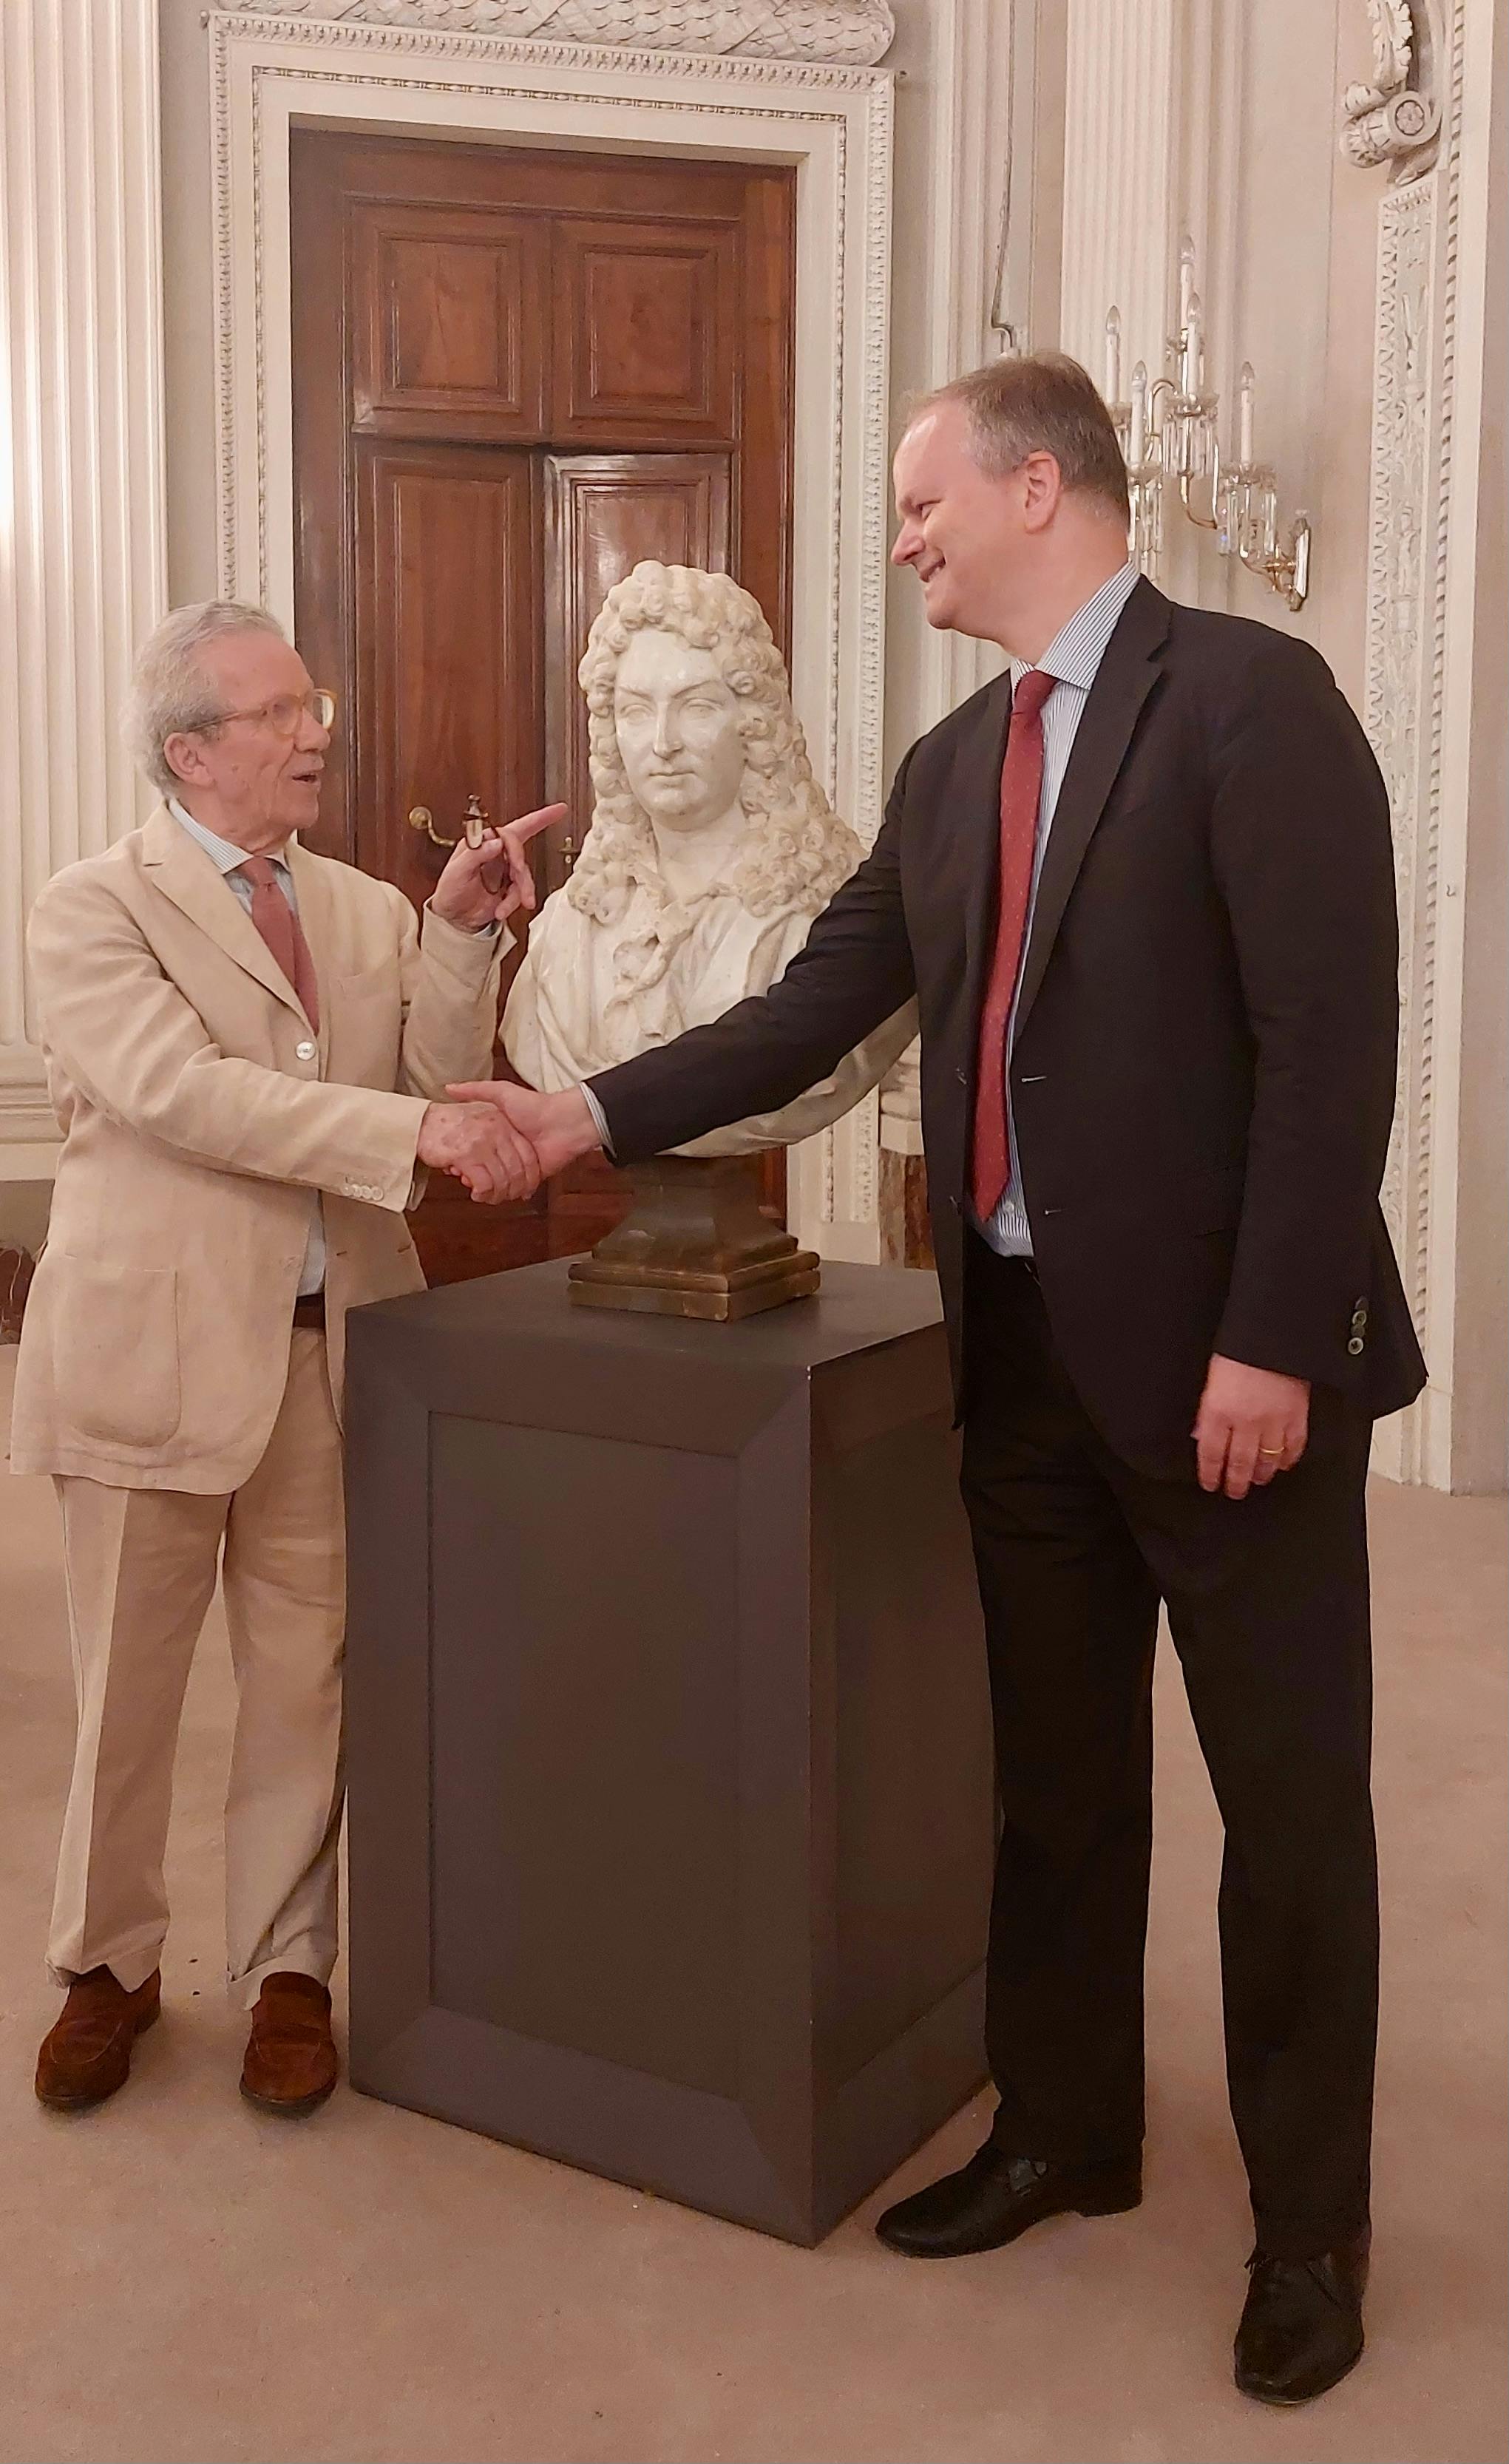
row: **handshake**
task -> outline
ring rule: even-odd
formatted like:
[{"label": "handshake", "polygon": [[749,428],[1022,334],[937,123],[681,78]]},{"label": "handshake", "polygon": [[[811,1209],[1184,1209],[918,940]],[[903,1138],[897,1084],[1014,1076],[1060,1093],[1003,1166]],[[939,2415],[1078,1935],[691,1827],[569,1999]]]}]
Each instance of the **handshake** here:
[{"label": "handshake", "polygon": [[449,1102],[431,1104],[422,1119],[416,1153],[417,1162],[458,1177],[477,1202],[494,1203],[525,1199],[577,1157],[600,1146],[600,1135],[580,1087],[546,1095],[517,1085],[489,1081],[448,1088]]}]

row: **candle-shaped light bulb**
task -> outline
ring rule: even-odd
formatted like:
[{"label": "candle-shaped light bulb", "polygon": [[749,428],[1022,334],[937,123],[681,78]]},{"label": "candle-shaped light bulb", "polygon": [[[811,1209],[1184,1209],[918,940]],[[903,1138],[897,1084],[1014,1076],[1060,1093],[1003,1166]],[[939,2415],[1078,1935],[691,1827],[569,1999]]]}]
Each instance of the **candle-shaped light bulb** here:
[{"label": "candle-shaped light bulb", "polygon": [[1127,456],[1129,467],[1135,472],[1142,467],[1146,457],[1146,421],[1148,382],[1145,364],[1139,361],[1133,370],[1130,392],[1130,419]]},{"label": "candle-shaped light bulb", "polygon": [[1191,291],[1182,325],[1182,345],[1179,375],[1180,392],[1187,397],[1196,397],[1200,389],[1203,353],[1202,314],[1199,295]]},{"label": "candle-shaped light bulb", "polygon": [[1254,411],[1255,382],[1254,372],[1250,363],[1243,363],[1238,383],[1238,429],[1237,461],[1242,468],[1250,467],[1254,460]]},{"label": "candle-shaped light bulb", "polygon": [[1179,331],[1182,338],[1188,322],[1194,289],[1195,252],[1192,237],[1187,233],[1182,240],[1180,252],[1179,300]]},{"label": "candle-shaped light bulb", "polygon": [[1105,366],[1104,400],[1113,407],[1121,401],[1121,323],[1119,309],[1113,304],[1105,319]]}]

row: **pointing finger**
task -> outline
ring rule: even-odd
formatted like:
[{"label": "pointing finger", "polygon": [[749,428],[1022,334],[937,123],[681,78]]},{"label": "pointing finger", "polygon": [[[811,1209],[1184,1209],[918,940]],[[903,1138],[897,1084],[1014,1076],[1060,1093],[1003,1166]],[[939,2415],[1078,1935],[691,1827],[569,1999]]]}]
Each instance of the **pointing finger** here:
[{"label": "pointing finger", "polygon": [[524,815],[505,825],[504,836],[513,838],[521,847],[546,828],[566,818],[568,808],[566,803],[558,802]]},{"label": "pointing finger", "polygon": [[508,825],[501,837],[508,869],[508,886],[496,910],[499,922],[505,922],[521,907],[527,914],[536,911],[538,900],[533,875],[524,850],[528,841],[566,814],[567,807],[563,803],[555,803],[521,818],[518,822]]}]

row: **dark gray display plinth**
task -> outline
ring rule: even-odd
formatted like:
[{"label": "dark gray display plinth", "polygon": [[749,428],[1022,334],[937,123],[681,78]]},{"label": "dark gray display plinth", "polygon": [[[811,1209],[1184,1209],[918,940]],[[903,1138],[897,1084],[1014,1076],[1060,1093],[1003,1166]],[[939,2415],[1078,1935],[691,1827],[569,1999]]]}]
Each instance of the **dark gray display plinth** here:
[{"label": "dark gray display plinth", "polygon": [[974,2090],[983,2077],[982,1970],[992,1847],[990,1729],[979,1616],[956,1473],[937,1284],[920,1272],[825,1265],[822,1294],[731,1326],[569,1308],[564,1261],[363,1309],[348,1321],[350,1933],[351,2079],[359,2088],[804,2243],[817,2240]]}]

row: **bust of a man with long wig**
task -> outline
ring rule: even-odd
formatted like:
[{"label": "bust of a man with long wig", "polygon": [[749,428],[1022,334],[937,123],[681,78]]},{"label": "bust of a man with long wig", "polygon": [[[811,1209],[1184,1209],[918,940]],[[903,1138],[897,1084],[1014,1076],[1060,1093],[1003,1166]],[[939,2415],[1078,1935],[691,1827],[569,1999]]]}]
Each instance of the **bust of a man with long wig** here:
[{"label": "bust of a man with long wig", "polygon": [[[646,561],[610,591],[591,629],[578,674],[588,701],[594,813],[573,877],[542,907],[504,1013],[503,1045],[522,1079],[545,1092],[558,1090],[712,1020],[777,979],[808,935],[812,920],[861,860],[860,840],[832,810],[813,776],[781,657],[757,602],[727,576]],[[915,1034],[915,1006],[909,1003],[840,1064],[832,1075],[780,1111],[711,1133],[684,1152],[712,1155],[797,1141],[831,1124],[877,1083]]]}]

